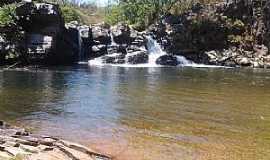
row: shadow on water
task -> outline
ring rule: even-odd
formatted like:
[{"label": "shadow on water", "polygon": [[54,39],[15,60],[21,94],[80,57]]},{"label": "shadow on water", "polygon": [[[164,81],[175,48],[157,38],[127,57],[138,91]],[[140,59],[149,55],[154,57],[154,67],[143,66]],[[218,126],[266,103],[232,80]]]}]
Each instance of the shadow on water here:
[{"label": "shadow on water", "polygon": [[190,159],[270,159],[270,143],[269,139],[270,127],[270,99],[270,72],[266,70],[199,68],[137,68],[76,66],[78,67],[61,67],[24,71],[0,71],[0,118],[9,121],[19,123],[26,126],[34,127],[37,133],[54,135],[91,146],[103,152],[110,153],[118,159],[167,159],[171,160],[180,158]]}]

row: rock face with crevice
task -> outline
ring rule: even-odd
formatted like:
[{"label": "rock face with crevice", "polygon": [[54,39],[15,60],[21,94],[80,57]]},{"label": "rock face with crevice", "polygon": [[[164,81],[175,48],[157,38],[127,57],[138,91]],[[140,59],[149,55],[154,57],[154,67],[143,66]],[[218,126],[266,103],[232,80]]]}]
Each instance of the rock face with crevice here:
[{"label": "rock face with crevice", "polygon": [[4,122],[0,120],[0,160],[8,160],[12,159],[21,160],[110,160],[111,158],[105,155],[96,152],[84,146],[66,141],[59,139],[54,137],[48,136],[35,135],[28,132],[21,128],[13,127],[8,125]]}]

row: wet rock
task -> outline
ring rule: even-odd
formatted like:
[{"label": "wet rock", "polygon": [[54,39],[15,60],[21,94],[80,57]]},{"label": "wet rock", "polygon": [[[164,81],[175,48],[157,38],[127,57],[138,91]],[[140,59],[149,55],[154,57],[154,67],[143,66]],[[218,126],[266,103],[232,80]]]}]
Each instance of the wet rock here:
[{"label": "wet rock", "polygon": [[98,45],[96,45],[92,46],[92,50],[93,54],[92,57],[97,57],[102,56],[106,54],[107,54],[107,46],[102,44]]},{"label": "wet rock", "polygon": [[119,53],[126,54],[126,46],[120,45],[109,45],[107,51],[108,54],[110,55],[115,53]]},{"label": "wet rock", "polygon": [[179,63],[177,59],[178,58],[172,55],[164,55],[160,57],[156,60],[156,63],[160,65],[171,66],[175,66],[179,65]]},{"label": "wet rock", "polygon": [[252,64],[250,59],[246,57],[242,57],[244,58],[237,58],[236,61],[238,65],[245,66],[251,66],[251,64]]},{"label": "wet rock", "polygon": [[141,64],[149,62],[148,61],[148,57],[149,59],[147,52],[145,51],[134,51],[136,52],[129,53],[127,56],[127,60],[129,64]]}]

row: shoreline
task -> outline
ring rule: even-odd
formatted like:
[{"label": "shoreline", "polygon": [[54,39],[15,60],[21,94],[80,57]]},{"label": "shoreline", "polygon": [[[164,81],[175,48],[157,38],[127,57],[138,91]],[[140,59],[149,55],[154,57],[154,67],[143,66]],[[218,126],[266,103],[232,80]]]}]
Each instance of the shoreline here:
[{"label": "shoreline", "polygon": [[85,146],[54,137],[50,136],[39,135],[33,134],[29,132],[22,128],[12,126],[3,121],[0,121],[0,159],[7,160],[13,159],[24,160],[57,160],[82,160],[80,159],[87,160],[108,160],[112,159],[108,156],[97,152]]}]

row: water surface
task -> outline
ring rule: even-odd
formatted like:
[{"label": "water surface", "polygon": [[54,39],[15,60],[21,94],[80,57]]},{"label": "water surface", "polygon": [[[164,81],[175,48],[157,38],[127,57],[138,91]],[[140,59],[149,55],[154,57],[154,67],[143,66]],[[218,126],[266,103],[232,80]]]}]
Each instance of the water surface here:
[{"label": "water surface", "polygon": [[82,65],[75,67],[58,67],[34,70],[0,71],[0,118],[12,123],[24,126],[36,133],[52,135],[84,144],[102,152],[110,154],[117,160],[151,160],[208,159],[244,160],[263,159],[268,160],[270,156],[270,70],[257,70],[210,68],[145,68],[127,68],[107,66],[99,67]]}]

